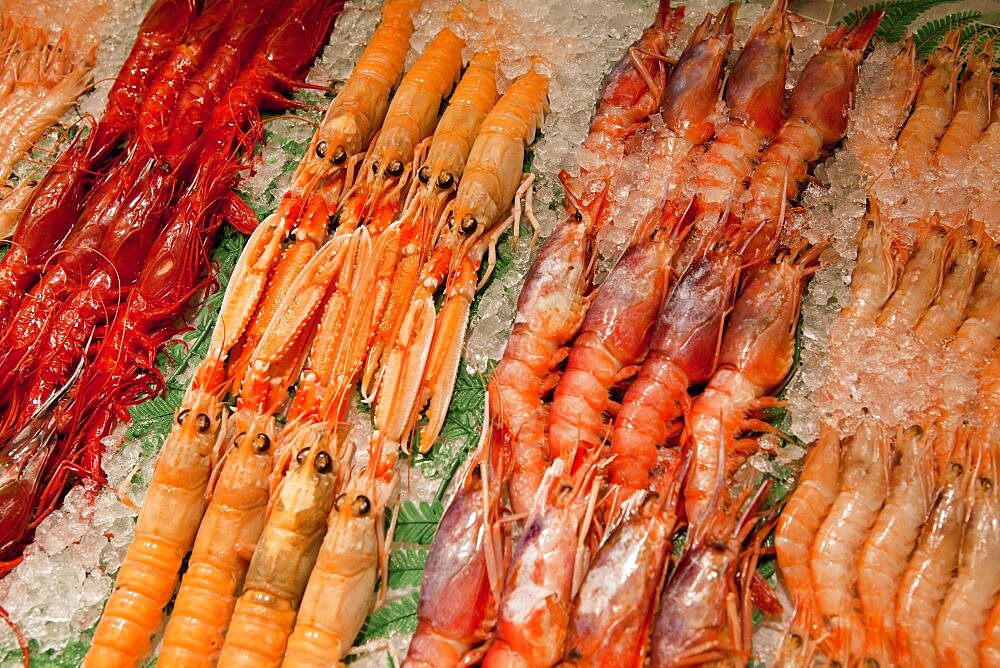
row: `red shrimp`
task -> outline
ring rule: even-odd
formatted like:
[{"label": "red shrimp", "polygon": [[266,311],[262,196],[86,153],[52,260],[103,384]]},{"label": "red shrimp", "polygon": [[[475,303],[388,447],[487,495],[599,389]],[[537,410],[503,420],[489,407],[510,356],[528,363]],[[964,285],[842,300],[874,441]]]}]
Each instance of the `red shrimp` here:
[{"label": "red shrimp", "polygon": [[610,446],[615,457],[610,464],[609,480],[630,490],[643,489],[656,477],[657,447],[666,443],[668,437],[679,430],[678,420],[692,407],[687,387],[707,382],[714,372],[726,315],[732,307],[738,283],[741,260],[738,249],[723,241],[710,248],[689,269],[673,288],[660,310],[645,361],[625,395],[615,420]]},{"label": "red shrimp", "polygon": [[766,255],[774,242],[787,200],[794,197],[811,164],[820,158],[823,151],[844,137],[858,77],[858,69],[866,46],[881,20],[882,12],[874,12],[852,29],[841,24],[821,42],[823,48],[808,61],[789,98],[785,122],[761,158],[761,162],[753,173],[748,189],[750,196],[742,217],[744,224],[759,232],[749,245],[746,256],[752,259]]},{"label": "red shrimp", "polygon": [[770,426],[748,416],[750,411],[776,404],[767,394],[779,386],[791,370],[794,353],[794,339],[805,282],[814,272],[819,249],[813,248],[797,256],[783,252],[772,262],[756,267],[751,271],[737,299],[722,340],[717,370],[687,416],[685,442],[693,451],[693,461],[685,487],[686,515],[695,526],[704,518],[705,505],[712,495],[717,476],[730,473],[739,462],[738,451],[745,448],[756,449],[756,439],[734,440],[740,432],[748,430],[769,430]]}]

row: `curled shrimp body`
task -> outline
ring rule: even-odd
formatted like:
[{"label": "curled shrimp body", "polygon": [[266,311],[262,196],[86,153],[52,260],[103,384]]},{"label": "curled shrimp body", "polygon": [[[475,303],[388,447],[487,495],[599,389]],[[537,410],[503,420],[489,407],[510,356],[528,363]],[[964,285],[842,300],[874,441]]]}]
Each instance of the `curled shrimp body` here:
[{"label": "curled shrimp body", "polygon": [[582,445],[585,451],[591,451],[604,441],[606,428],[604,414],[609,404],[611,388],[642,358],[648,346],[657,314],[667,287],[669,263],[681,240],[669,230],[660,228],[649,238],[641,239],[627,250],[596,293],[568,357],[566,369],[555,389],[548,421],[550,457],[568,456]]},{"label": "curled shrimp body", "polygon": [[662,496],[656,492],[638,491],[625,503],[627,515],[597,551],[574,602],[564,657],[565,666],[604,666],[625,660],[627,666],[641,666],[645,657],[646,640],[653,622],[653,612],[667,557],[672,544],[670,539],[676,524],[676,495],[680,485],[675,483],[670,491]]},{"label": "curled shrimp body", "polygon": [[693,145],[701,144],[711,138],[715,130],[716,109],[722,72],[726,57],[731,47],[735,15],[738,5],[730,3],[717,15],[709,14],[695,31],[672,72],[663,95],[661,110],[665,124]]},{"label": "curled shrimp body", "polygon": [[326,666],[341,659],[348,651],[363,623],[373,602],[378,571],[381,529],[384,514],[380,511],[373,478],[363,472],[337,497],[328,520],[328,528],[301,601],[293,632],[289,639],[282,666]]},{"label": "curled shrimp body", "polygon": [[1000,594],[1000,570],[996,566],[1000,561],[1000,497],[997,490],[996,448],[988,441],[982,445],[984,450],[973,485],[972,505],[962,538],[957,573],[946,594],[936,621],[935,642],[939,664],[945,666],[966,666],[975,665],[979,656],[979,646],[992,608]]},{"label": "curled shrimp body", "polygon": [[177,594],[158,658],[158,666],[212,666],[218,657],[236,600],[236,596],[246,574],[251,551],[261,534],[270,493],[269,480],[272,472],[275,437],[274,421],[268,417],[249,415],[242,410],[234,416],[233,427],[236,434],[231,450],[227,453],[198,533],[181,586]]},{"label": "curled shrimp body", "polygon": [[[777,527],[774,544],[782,576],[796,607],[798,613],[811,619],[816,609],[809,562],[810,549],[823,521],[837,497],[839,489],[839,473],[841,454],[840,442],[836,431],[824,423],[817,442],[810,448],[795,489],[783,508]],[[791,631],[809,636],[810,629],[796,628]]]},{"label": "curled shrimp body", "polygon": [[809,166],[821,156],[823,150],[841,140],[847,132],[847,121],[858,77],[858,69],[866,46],[881,19],[881,12],[873,12],[862,23],[850,30],[841,25],[821,41],[822,49],[808,61],[789,97],[785,121],[754,171],[749,186],[750,199],[743,214],[743,222],[752,229],[760,229],[748,251],[748,257],[759,257],[762,248],[770,247],[788,199],[795,196],[800,181],[806,176]]},{"label": "curled shrimp body", "polygon": [[610,465],[609,476],[611,482],[632,490],[645,488],[655,476],[658,449],[678,427],[678,421],[690,407],[689,386],[707,382],[714,372],[725,318],[735,299],[741,259],[736,249],[731,244],[721,243],[709,250],[689,268],[673,288],[660,309],[645,360],[625,395],[615,420],[610,449],[615,456]]},{"label": "curled shrimp body", "polygon": [[412,15],[419,7],[422,0],[389,0],[381,10],[382,20],[348,78],[329,108],[303,160],[293,177],[293,188],[309,190],[321,184],[332,185],[329,202],[332,207],[339,200],[349,159],[360,154],[365,150],[385,118],[391,93],[401,79],[410,37],[413,31]]},{"label": "curled shrimp body", "polygon": [[791,369],[794,351],[794,333],[798,320],[804,283],[812,273],[817,251],[813,249],[796,258],[787,255],[751,271],[730,315],[722,341],[716,370],[704,391],[695,402],[687,419],[685,438],[694,456],[685,485],[685,500],[687,516],[693,525],[702,519],[705,506],[713,494],[718,476],[730,473],[738,463],[737,451],[744,445],[755,448],[754,442],[732,442],[736,435],[743,430],[766,428],[758,421],[748,418],[748,411],[775,403],[766,394],[781,383]]},{"label": "curled shrimp body", "polygon": [[[494,622],[500,595],[500,581],[504,565],[501,545],[503,538],[498,529],[503,477],[510,455],[510,439],[500,430],[485,426],[480,445],[456,494],[442,518],[430,548],[421,585],[417,628],[411,640],[404,666],[412,668],[446,665],[472,665],[482,654],[473,648],[488,637]],[[492,424],[488,412],[483,425]]]},{"label": "curled shrimp body", "polygon": [[159,454],[153,476],[135,527],[135,537],[127,552],[117,577],[115,587],[105,607],[83,666],[133,665],[151,652],[150,638],[161,626],[163,611],[174,592],[183,559],[194,542],[205,507],[205,490],[208,483],[215,446],[220,427],[220,407],[214,395],[192,386],[187,392],[175,419],[178,429],[172,430]]},{"label": "curled shrimp body", "polygon": [[929,57],[926,71],[918,91],[912,114],[900,133],[897,142],[898,146],[896,161],[898,165],[912,175],[916,175],[929,164],[940,138],[950,123],[953,114],[956,84],[956,65],[959,31],[953,31]]},{"label": "curled shrimp body", "polygon": [[[955,163],[967,159],[968,151],[989,124],[990,118],[992,90],[991,77],[992,49],[981,48],[977,51],[970,52],[965,74],[958,91],[955,112],[936,149],[935,158],[941,164]],[[987,45],[994,44],[988,41]]]},{"label": "curled shrimp body", "polygon": [[828,656],[844,663],[848,657],[857,656],[862,649],[863,631],[858,613],[859,603],[855,589],[857,582],[857,556],[885,500],[888,490],[888,449],[885,435],[877,423],[866,419],[844,446],[842,472],[839,492],[817,533],[811,549],[810,564],[817,616],[830,628],[830,635],[821,645]]},{"label": "curled shrimp body", "polygon": [[278,666],[282,660],[300,602],[326,531],[326,519],[334,500],[337,463],[330,451],[327,436],[320,425],[299,427],[289,438],[289,448],[295,458],[278,491],[273,506],[251,560],[242,592],[236,604],[218,663],[219,666]]},{"label": "curled shrimp body", "polygon": [[895,645],[895,600],[896,588],[906,567],[908,557],[916,545],[923,522],[930,508],[934,493],[932,439],[925,436],[921,428],[915,426],[907,430],[897,441],[895,448],[898,461],[892,470],[888,496],[861,550],[857,565],[857,584],[863,621],[866,630],[865,655],[884,665],[891,661]]},{"label": "curled shrimp body", "polygon": [[403,78],[389,106],[378,135],[362,164],[358,181],[346,195],[339,211],[340,225],[345,229],[352,229],[365,220],[375,235],[396,217],[411,175],[414,152],[418,144],[434,131],[442,101],[452,89],[458,80],[462,65],[462,50],[466,43],[445,27],[435,37]]},{"label": "curled shrimp body", "polygon": [[507,571],[497,620],[496,639],[483,660],[484,668],[519,666],[553,666],[562,658],[573,598],[583,577],[582,546],[588,529],[599,482],[595,465],[581,467],[575,475],[570,473],[571,459],[557,459],[548,468]]},{"label": "curled shrimp body", "polygon": [[[954,458],[945,468],[944,481],[920,534],[919,540],[899,583],[896,598],[897,660],[904,664],[923,660],[930,661],[935,655],[935,622],[957,567],[965,517],[969,469],[968,457]],[[961,441],[956,449],[960,453],[963,449]]]}]

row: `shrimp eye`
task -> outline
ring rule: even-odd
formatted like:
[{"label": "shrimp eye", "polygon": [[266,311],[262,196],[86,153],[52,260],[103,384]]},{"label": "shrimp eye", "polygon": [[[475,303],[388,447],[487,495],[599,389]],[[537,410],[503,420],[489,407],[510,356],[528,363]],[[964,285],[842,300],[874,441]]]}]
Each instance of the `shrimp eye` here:
[{"label": "shrimp eye", "polygon": [[659,494],[655,492],[648,492],[643,500],[641,508],[643,513],[647,513],[651,511],[652,507],[659,498]]},{"label": "shrimp eye", "polygon": [[245,437],[247,432],[239,432],[233,439],[234,446],[238,448],[242,442],[243,438]]},{"label": "shrimp eye", "polygon": [[975,239],[968,239],[967,244],[968,242],[968,247],[971,249],[976,249],[979,245],[977,240]]},{"label": "shrimp eye", "polygon": [[880,664],[878,660],[874,658],[870,657],[866,657],[861,661],[862,665],[868,668],[879,668]]},{"label": "shrimp eye", "polygon": [[574,221],[578,222],[582,222],[583,218],[582,214],[580,211],[576,211],[573,215],[573,217]]},{"label": "shrimp eye", "polygon": [[418,178],[421,182],[425,184],[429,183],[431,175],[431,169],[428,165],[424,165],[419,169],[417,174]]},{"label": "shrimp eye", "polygon": [[442,171],[437,178],[437,186],[442,189],[447,189],[451,187],[454,183],[454,175],[447,171]]},{"label": "shrimp eye", "polygon": [[378,160],[377,160],[372,163],[372,170],[373,174],[378,174],[380,168],[380,164]]},{"label": "shrimp eye", "polygon": [[385,172],[388,176],[396,177],[400,176],[403,172],[404,166],[402,162],[398,160],[392,160],[387,166]]},{"label": "shrimp eye", "polygon": [[960,476],[964,473],[964,468],[962,464],[957,462],[954,462],[949,465],[949,471],[952,475],[956,476]]},{"label": "shrimp eye", "polygon": [[329,473],[332,468],[332,461],[328,453],[322,451],[316,454],[314,461],[314,466],[317,472],[321,474]]},{"label": "shrimp eye", "polygon": [[336,499],[334,503],[334,509],[339,512],[341,510],[343,502],[347,496],[346,494],[342,493]]},{"label": "shrimp eye", "polygon": [[831,668],[843,668],[843,666],[841,662],[837,660],[831,660],[829,664]]},{"label": "shrimp eye", "polygon": [[211,426],[211,421],[209,417],[204,413],[200,413],[196,416],[195,429],[200,433],[204,433],[208,431]]},{"label": "shrimp eye", "polygon": [[170,162],[165,160],[160,163],[159,167],[160,171],[164,174],[170,174],[172,171],[172,166]]},{"label": "shrimp eye", "polygon": [[723,541],[716,540],[709,543],[709,546],[714,550],[718,552],[724,552],[726,549],[726,545]]},{"label": "shrimp eye", "polygon": [[300,466],[304,462],[311,448],[307,447],[299,451],[296,456],[296,461]]},{"label": "shrimp eye", "polygon": [[263,433],[258,433],[253,442],[253,449],[256,454],[263,454],[269,450],[271,443],[270,437]]},{"label": "shrimp eye", "polygon": [[993,488],[993,482],[990,478],[986,477],[980,477],[979,482],[980,488],[985,492],[990,492]]},{"label": "shrimp eye", "polygon": [[346,150],[339,145],[332,155],[331,159],[334,164],[340,164],[344,163],[347,159],[347,154]]},{"label": "shrimp eye", "polygon": [[789,636],[790,644],[792,645],[792,649],[796,650],[801,648],[803,644],[803,639],[799,634],[795,633],[791,633]]},{"label": "shrimp eye", "polygon": [[365,516],[371,511],[371,503],[368,497],[361,495],[357,495],[354,500],[352,506],[356,516]]},{"label": "shrimp eye", "polygon": [[177,425],[183,425],[184,421],[191,411],[188,408],[179,412],[176,418]]},{"label": "shrimp eye", "polygon": [[463,232],[470,233],[474,232],[477,228],[478,222],[473,214],[469,213],[464,216],[461,221],[461,228]]},{"label": "shrimp eye", "polygon": [[321,141],[316,144],[315,150],[316,156],[322,159],[326,157],[327,149],[327,141]]}]

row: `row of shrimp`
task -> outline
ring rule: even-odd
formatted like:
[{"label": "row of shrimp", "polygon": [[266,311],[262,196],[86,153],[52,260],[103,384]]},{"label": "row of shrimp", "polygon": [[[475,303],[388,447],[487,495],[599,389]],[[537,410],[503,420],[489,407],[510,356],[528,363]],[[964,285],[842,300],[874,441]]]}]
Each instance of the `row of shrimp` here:
[{"label": "row of shrimp", "polygon": [[[515,199],[524,190],[524,153],[540,126],[547,103],[547,77],[531,69],[498,94],[496,49],[480,50],[462,73],[464,41],[445,27],[403,73],[419,1],[390,0],[381,9],[381,23],[331,104],[275,213],[256,227],[232,275],[206,358],[197,370],[161,452],[129,551],[94,637],[87,665],[133,665],[151,652],[151,639],[163,623],[165,607],[177,590],[157,662],[161,665],[330,665],[344,658],[386,582],[386,508],[396,496],[396,465],[427,405],[428,420],[420,439],[422,449],[432,447],[448,407],[480,264],[493,254],[501,233],[521,222]],[[358,382],[373,407],[374,428],[364,468],[356,468],[344,420]],[[433,298],[440,287],[446,293],[438,311]],[[226,397],[236,400],[234,412],[225,409]],[[187,571],[180,577],[181,562],[189,553]]]},{"label": "row of shrimp", "polygon": [[38,177],[31,173],[11,182],[15,165],[23,159],[48,129],[59,121],[63,115],[90,86],[90,73],[94,63],[94,52],[66,33],[59,35],[27,23],[25,18],[16,18],[6,13],[0,24],[0,111],[4,120],[0,127],[0,184],[2,191],[0,198],[0,239],[9,238],[13,233],[24,209],[38,184]]},{"label": "row of shrimp", "polygon": [[184,327],[183,316],[214,282],[210,257],[217,231],[224,221],[252,230],[257,220],[231,189],[237,175],[253,163],[253,147],[264,135],[260,109],[293,105],[284,95],[301,80],[327,38],[343,2],[260,3],[226,0],[201,6],[187,0],[159,0],[148,10],[134,45],[111,90],[103,118],[87,133],[80,133],[41,180],[23,213],[9,250],[0,261],[0,319],[3,354],[0,375],[0,442],[3,454],[0,550],[4,572],[15,566],[34,527],[58,505],[69,482],[78,477],[104,482],[100,462],[104,439],[135,404],[163,390],[164,382],[155,365],[156,352]]},{"label": "row of shrimp", "polygon": [[[661,1],[656,19],[615,67],[605,85],[585,148],[599,157],[578,179],[562,175],[569,212],[540,251],[521,291],[513,334],[489,384],[489,417],[480,447],[442,520],[428,557],[415,633],[404,665],[601,665],[623,660],[629,665],[684,665],[749,659],[752,606],[776,613],[781,605],[755,570],[776,513],[767,508],[768,484],[740,484],[734,474],[757,446],[756,434],[774,429],[757,415],[782,403],[773,397],[792,367],[801,294],[817,263],[818,250],[784,236],[783,218],[811,167],[844,137],[862,55],[882,15],[875,12],[858,25],[834,29],[805,67],[786,102],[785,91],[792,36],[786,3],[779,0],[761,17],[729,72],[735,5],[705,17],[676,61],[666,55],[684,13]],[[596,233],[610,220],[608,182],[657,113],[668,129],[655,151],[681,153],[655,208],[635,225],[633,241],[601,284],[592,289]],[[673,558],[674,535],[686,529],[683,551]]]},{"label": "row of shrimp", "polygon": [[774,542],[782,577],[796,607],[792,624],[782,643],[779,661],[796,666],[822,655],[840,665],[995,665],[1000,658],[1000,578],[993,563],[1000,552],[1000,507],[997,496],[996,361],[1000,348],[1000,249],[979,213],[975,192],[960,202],[943,201],[939,193],[920,192],[917,182],[906,186],[909,198],[926,198],[927,209],[918,220],[879,183],[908,171],[954,169],[959,161],[974,162],[991,147],[1000,125],[990,118],[995,99],[990,76],[992,49],[968,48],[964,76],[957,77],[958,34],[953,33],[930,55],[923,71],[915,60],[912,39],[904,42],[891,62],[891,85],[879,99],[880,132],[861,141],[862,169],[871,181],[868,208],[859,228],[857,261],[850,281],[850,300],[830,330],[830,373],[817,398],[825,423],[806,457],[798,485],[783,508]]}]

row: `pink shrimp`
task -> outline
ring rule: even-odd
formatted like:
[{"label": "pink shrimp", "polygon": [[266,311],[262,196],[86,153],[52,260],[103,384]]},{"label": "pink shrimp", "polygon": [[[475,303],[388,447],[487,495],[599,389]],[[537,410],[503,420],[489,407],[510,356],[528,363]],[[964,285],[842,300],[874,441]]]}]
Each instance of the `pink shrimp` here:
[{"label": "pink shrimp", "polygon": [[1000,594],[1000,529],[1000,496],[997,489],[996,445],[990,441],[987,429],[982,446],[982,455],[975,478],[971,511],[963,533],[957,573],[946,594],[936,621],[935,642],[939,664],[945,666],[970,666],[976,664],[979,646],[991,609]]},{"label": "pink shrimp", "polygon": [[716,476],[730,473],[737,464],[736,450],[743,444],[755,448],[755,441],[731,442],[738,432],[745,430],[770,430],[766,423],[748,417],[749,411],[776,404],[766,395],[782,382],[791,369],[794,349],[794,336],[805,282],[813,272],[819,249],[813,248],[797,257],[784,253],[773,262],[758,267],[751,271],[737,299],[722,341],[717,370],[687,416],[685,440],[693,452],[692,466],[685,485],[686,515],[692,524],[698,524],[703,518],[705,505],[714,492]]},{"label": "pink shrimp", "polygon": [[928,660],[936,656],[934,641],[935,621],[957,567],[966,512],[968,480],[971,474],[966,437],[960,434],[956,438],[955,455],[944,472],[944,481],[927,519],[922,528],[917,546],[899,583],[896,597],[897,659],[903,666],[921,659]]},{"label": "pink shrimp", "polygon": [[482,664],[486,668],[517,666],[553,666],[561,659],[566,639],[572,602],[584,574],[583,543],[588,530],[599,484],[598,467],[592,462],[571,475],[572,459],[559,459],[554,461],[545,474],[507,572],[498,615],[496,637]]},{"label": "pink shrimp", "polygon": [[995,244],[982,253],[983,270],[974,289],[965,314],[965,319],[960,326],[949,346],[965,359],[975,364],[979,364],[986,360],[1000,338],[1000,245]]},{"label": "pink shrimp", "polygon": [[955,112],[936,149],[935,157],[938,162],[943,165],[965,161],[971,147],[989,124],[992,98],[992,82],[991,78],[994,49],[994,41],[988,40],[977,50],[971,50],[967,60],[965,76],[958,91]]},{"label": "pink shrimp", "polygon": [[625,395],[615,420],[610,449],[615,456],[610,465],[609,480],[630,490],[643,489],[656,474],[657,450],[679,426],[678,421],[690,408],[689,386],[707,382],[714,372],[725,318],[735,299],[741,260],[737,247],[723,241],[706,251],[679,280],[661,307],[646,358]]},{"label": "pink shrimp", "polygon": [[934,489],[934,469],[932,439],[926,436],[919,426],[910,427],[898,440],[895,447],[898,462],[892,470],[889,494],[861,550],[857,565],[857,587],[865,630],[865,656],[878,661],[880,665],[889,665],[892,661],[895,644],[895,599],[896,587],[906,567],[907,558],[915,546],[924,520],[932,502]]},{"label": "pink shrimp", "polygon": [[817,613],[829,626],[831,634],[821,645],[828,657],[847,666],[847,659],[858,655],[862,648],[863,630],[858,612],[859,602],[855,589],[857,582],[857,555],[884,502],[888,488],[888,449],[885,435],[876,421],[865,420],[845,445],[840,490],[820,528],[811,549],[810,566]]},{"label": "pink shrimp", "polygon": [[677,516],[677,498],[680,488],[679,481],[675,479],[668,490],[635,492],[625,504],[625,517],[599,549],[583,581],[573,606],[565,652],[565,665],[586,666],[602,666],[625,660],[629,666],[641,666],[645,657],[646,640],[652,624],[657,592],[661,584]]},{"label": "pink shrimp", "polygon": [[956,86],[956,63],[960,31],[954,30],[930,56],[925,74],[918,91],[913,112],[898,137],[897,165],[911,175],[917,175],[929,164],[939,140],[952,119]]},{"label": "pink shrimp", "polygon": [[[812,619],[816,610],[809,565],[809,552],[822,523],[838,495],[841,448],[838,434],[831,426],[824,424],[817,442],[810,448],[795,490],[785,504],[780,517],[774,541],[780,572],[801,617]],[[793,632],[808,634],[810,629],[797,627],[793,621]]]}]

